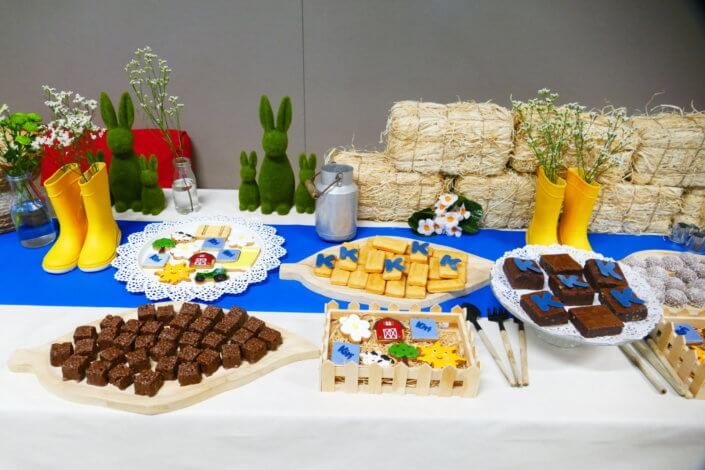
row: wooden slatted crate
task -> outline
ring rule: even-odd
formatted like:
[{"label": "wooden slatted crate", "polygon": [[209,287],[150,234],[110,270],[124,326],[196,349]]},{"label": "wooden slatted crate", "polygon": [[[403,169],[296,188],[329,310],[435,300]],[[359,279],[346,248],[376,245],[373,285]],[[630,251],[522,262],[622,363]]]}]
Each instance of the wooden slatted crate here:
[{"label": "wooden slatted crate", "polygon": [[696,399],[705,399],[705,364],[699,362],[695,351],[689,348],[686,344],[684,336],[677,335],[674,330],[674,324],[670,321],[661,321],[649,336],[654,340],[659,350],[665,355],[671,365]]}]

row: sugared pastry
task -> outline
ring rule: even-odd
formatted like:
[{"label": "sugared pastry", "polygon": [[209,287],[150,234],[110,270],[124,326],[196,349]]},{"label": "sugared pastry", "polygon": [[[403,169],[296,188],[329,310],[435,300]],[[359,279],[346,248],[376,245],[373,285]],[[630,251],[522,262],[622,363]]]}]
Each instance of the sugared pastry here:
[{"label": "sugared pastry", "polygon": [[360,354],[360,361],[362,365],[371,365],[375,364],[383,367],[387,367],[393,365],[393,361],[391,357],[385,354],[382,354],[376,351],[371,351],[369,352],[365,352]]},{"label": "sugared pastry", "polygon": [[420,362],[425,362],[435,369],[440,369],[449,366],[457,366],[461,363],[467,362],[467,359],[461,356],[456,353],[457,345],[445,346],[439,342],[436,342],[428,346],[419,346],[419,354],[416,360]]},{"label": "sugared pastry", "polygon": [[365,266],[365,270],[369,273],[381,273],[384,271],[385,253],[384,251],[375,249],[370,251],[367,256],[367,258]]},{"label": "sugared pastry", "polygon": [[351,362],[358,364],[360,357],[360,345],[337,341],[333,343],[331,356],[331,360],[334,364],[341,365]]},{"label": "sugared pastry", "polygon": [[605,305],[621,320],[625,322],[632,321],[639,321],[645,319],[648,311],[644,301],[635,295],[634,291],[629,287],[613,287],[600,290],[600,300]]},{"label": "sugared pastry", "polygon": [[587,279],[593,287],[597,290],[608,287],[616,287],[621,286],[626,287],[628,284],[624,275],[617,262],[597,259],[588,259],[585,264],[585,272]]},{"label": "sugared pastry", "polygon": [[560,300],[564,305],[593,305],[595,290],[584,280],[582,276],[576,275],[569,275],[560,274],[549,276],[549,286],[552,291]]},{"label": "sugared pastry", "polygon": [[55,367],[60,367],[73,353],[73,346],[71,342],[65,342],[61,343],[55,343],[51,345],[50,352],[50,364]]},{"label": "sugared pastry", "polygon": [[444,254],[439,260],[439,275],[441,279],[455,279],[459,277],[459,271],[462,260],[461,258],[453,256],[449,254]]},{"label": "sugared pastry", "polygon": [[333,285],[343,286],[347,286],[350,275],[350,271],[346,271],[337,267],[333,269],[330,278],[330,283]]},{"label": "sugared pastry", "polygon": [[385,291],[385,295],[390,297],[403,298],[405,297],[406,282],[403,278],[399,280],[390,280],[386,282]]},{"label": "sugared pastry", "polygon": [[411,331],[411,338],[418,341],[437,340],[439,336],[437,324],[435,320],[430,318],[410,318],[409,324]]},{"label": "sugared pastry", "polygon": [[386,258],[383,263],[383,269],[382,278],[386,281],[397,281],[401,279],[404,271],[404,260],[402,256],[398,256],[390,259]]},{"label": "sugared pastry", "polygon": [[432,255],[432,250],[427,242],[412,241],[410,249],[409,257],[411,262],[415,263],[428,264],[428,258]]},{"label": "sugared pastry", "polygon": [[542,255],[540,258],[540,265],[549,275],[564,274],[582,275],[582,266],[578,263],[568,254],[552,254],[550,255]]},{"label": "sugared pastry", "polygon": [[119,364],[114,367],[109,371],[108,375],[110,384],[116,387],[123,391],[133,383],[133,374],[129,367],[125,364]]},{"label": "sugared pastry", "polygon": [[344,335],[351,341],[355,343],[359,343],[366,339],[370,338],[371,334],[370,327],[370,322],[362,319],[357,314],[350,314],[352,315],[342,317],[338,320],[340,324],[340,332]]},{"label": "sugared pastry", "polygon": [[503,267],[503,271],[511,287],[515,289],[524,289],[539,290],[543,288],[544,284],[544,275],[538,264],[532,260],[513,257],[504,259]]},{"label": "sugared pastry", "polygon": [[156,395],[159,390],[163,385],[164,379],[160,373],[150,370],[145,370],[137,375],[134,380],[134,390],[136,395],[140,395],[152,397]]},{"label": "sugared pastry", "polygon": [[331,254],[318,253],[315,262],[314,275],[322,277],[331,277],[332,272],[335,267],[335,256]]},{"label": "sugared pastry", "polygon": [[231,227],[227,225],[200,225],[197,229],[195,233],[195,237],[199,239],[216,238],[222,238],[227,239],[231,232]]},{"label": "sugared pastry", "polygon": [[363,266],[359,266],[355,271],[351,272],[349,277],[347,286],[351,288],[358,289],[364,289],[367,283],[368,275]]},{"label": "sugared pastry", "polygon": [[357,269],[359,257],[359,250],[356,244],[351,244],[345,243],[340,246],[338,260],[335,267],[348,271],[354,271]]},{"label": "sugared pastry", "polygon": [[171,239],[175,241],[177,244],[184,243],[188,243],[192,242],[196,239],[193,235],[186,233],[182,231],[178,231],[171,234]]},{"label": "sugared pastry", "polygon": [[167,263],[163,269],[154,273],[159,277],[159,281],[163,283],[174,284],[174,285],[184,281],[190,281],[190,274],[194,270],[185,263],[173,264]]},{"label": "sugared pastry", "polygon": [[465,287],[466,282],[464,278],[459,278],[453,279],[441,279],[429,280],[427,284],[427,291],[430,293],[439,293],[450,292],[454,291],[459,290]]},{"label": "sugared pastry", "polygon": [[609,309],[602,305],[576,307],[570,310],[571,321],[575,327],[583,337],[590,338],[604,336],[612,336],[620,334],[623,328],[623,323]]},{"label": "sugared pastry", "polygon": [[532,292],[522,295],[520,299],[520,304],[524,310],[535,323],[540,326],[550,326],[568,323],[569,318],[569,314],[565,309],[563,304],[553,295],[547,291],[541,291],[537,292]]},{"label": "sugared pastry", "polygon": [[368,273],[367,283],[365,287],[365,290],[371,293],[378,294],[383,294],[385,290],[386,281],[382,278],[382,274],[378,273]]},{"label": "sugared pastry", "polygon": [[385,317],[376,321],[374,325],[375,334],[379,342],[395,342],[402,341],[404,338],[403,327],[400,321],[389,317]]},{"label": "sugared pastry", "polygon": [[378,236],[372,239],[372,246],[379,250],[390,252],[397,254],[405,254],[409,243],[405,240]]},{"label": "sugared pastry", "polygon": [[62,366],[62,375],[64,380],[74,380],[78,382],[82,381],[85,376],[86,370],[90,361],[87,356],[74,354],[63,362]]},{"label": "sugared pastry", "polygon": [[408,278],[407,284],[412,286],[425,287],[428,281],[429,265],[424,263],[420,263],[412,262],[409,269]]},{"label": "sugared pastry", "polygon": [[406,298],[415,299],[424,299],[427,294],[425,286],[417,286],[409,284],[409,279],[407,279],[407,283],[406,287],[405,296]]},{"label": "sugared pastry", "polygon": [[204,252],[198,252],[189,258],[189,266],[194,269],[211,269],[215,264],[216,259],[214,255],[210,253]]},{"label": "sugared pastry", "polygon": [[440,274],[440,259],[434,256],[429,259],[429,269],[428,280],[437,280],[441,279]]},{"label": "sugared pastry", "polygon": [[184,386],[197,384],[201,382],[202,378],[199,365],[195,362],[181,363],[178,368],[177,378],[180,385]]},{"label": "sugared pastry", "polygon": [[91,363],[88,367],[86,373],[87,382],[89,385],[100,386],[106,386],[108,383],[108,374],[111,366],[108,362],[99,360]]},{"label": "sugared pastry", "polygon": [[173,239],[169,238],[160,238],[152,241],[152,248],[161,254],[165,254],[167,250],[175,247],[176,243]]}]

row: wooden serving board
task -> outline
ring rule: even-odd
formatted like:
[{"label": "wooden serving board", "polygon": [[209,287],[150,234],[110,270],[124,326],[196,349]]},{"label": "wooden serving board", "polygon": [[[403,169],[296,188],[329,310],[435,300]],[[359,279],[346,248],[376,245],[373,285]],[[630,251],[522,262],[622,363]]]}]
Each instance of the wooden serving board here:
[{"label": "wooden serving board", "polygon": [[[468,255],[467,272],[467,280],[465,288],[454,292],[429,294],[423,299],[413,299],[393,297],[371,293],[361,289],[355,289],[343,286],[332,285],[329,278],[314,276],[313,271],[318,253],[336,253],[340,245],[322,250],[296,263],[281,264],[279,274],[280,278],[286,280],[297,280],[311,290],[322,295],[335,299],[360,303],[369,305],[373,304],[386,307],[394,305],[402,309],[408,309],[414,306],[421,308],[429,307],[470,293],[489,284],[490,280],[490,271],[494,263],[487,259],[451,247],[430,243],[430,248],[446,251],[457,251]],[[363,243],[375,237],[355,239],[350,243]],[[412,239],[401,237],[385,236],[385,238],[401,239],[411,243]]]},{"label": "wooden serving board", "polygon": [[[664,317],[670,321],[678,323],[688,323],[697,328],[705,328],[705,308],[699,308],[689,305],[678,308],[663,305]],[[668,250],[642,250],[631,254],[622,259],[625,261],[636,258],[661,257],[671,255],[677,256],[683,252]],[[705,259],[705,256],[696,254],[698,256]]]},{"label": "wooden serving board", "polygon": [[[8,366],[11,371],[19,373],[23,372],[35,374],[43,387],[61,398],[81,404],[99,406],[148,415],[161,414],[187,407],[226,391],[242,386],[280,367],[299,361],[320,358],[320,350],[308,341],[297,335],[272,325],[276,329],[282,333],[283,344],[276,350],[268,352],[261,360],[254,364],[244,361],[240,367],[231,369],[219,368],[212,376],[203,376],[202,383],[181,387],[176,380],[166,381],[156,396],[150,397],[135,395],[133,385],[122,391],[109,384],[104,387],[88,385],[85,379],[80,382],[63,380],[60,367],[52,367],[49,361],[50,348],[52,343],[72,340],[72,332],[36,348],[16,350],[8,361]],[[137,317],[136,311],[129,311],[120,315],[126,320]],[[88,324],[98,327],[100,320]]]}]

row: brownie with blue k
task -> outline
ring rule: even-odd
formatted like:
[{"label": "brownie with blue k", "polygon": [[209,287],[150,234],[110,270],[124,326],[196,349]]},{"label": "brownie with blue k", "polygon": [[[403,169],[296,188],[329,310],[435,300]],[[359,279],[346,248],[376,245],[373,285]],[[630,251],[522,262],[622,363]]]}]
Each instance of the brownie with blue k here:
[{"label": "brownie with blue k", "polygon": [[592,305],[594,300],[595,291],[585,280],[582,275],[572,275],[558,274],[549,276],[549,286],[551,290],[564,305]]},{"label": "brownie with blue k", "polygon": [[597,259],[590,259],[586,261],[584,269],[587,280],[597,290],[609,287],[615,287],[620,286],[624,287],[628,286],[626,279],[618,263],[613,261]]},{"label": "brownie with blue k", "polygon": [[630,287],[613,287],[600,290],[600,301],[606,306],[622,321],[626,322],[644,320],[647,316],[648,311],[644,301],[638,297]]},{"label": "brownie with blue k", "polygon": [[511,287],[515,289],[524,289],[539,290],[543,288],[544,284],[544,277],[543,272],[537,263],[534,260],[512,257],[504,259],[503,270]]},{"label": "brownie with blue k", "polygon": [[564,308],[564,304],[554,295],[548,291],[539,291],[537,292],[532,292],[522,295],[520,299],[520,304],[523,309],[534,322],[540,326],[552,326],[565,324],[569,321],[570,313]]}]

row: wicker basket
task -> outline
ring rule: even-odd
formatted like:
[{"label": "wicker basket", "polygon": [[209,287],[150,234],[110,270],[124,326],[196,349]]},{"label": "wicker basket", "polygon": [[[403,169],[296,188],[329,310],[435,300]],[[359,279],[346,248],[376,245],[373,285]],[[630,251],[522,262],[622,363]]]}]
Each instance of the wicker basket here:
[{"label": "wicker basket", "polygon": [[12,197],[9,184],[6,179],[4,174],[0,174],[0,234],[14,230],[14,226],[11,219],[10,208]]}]

